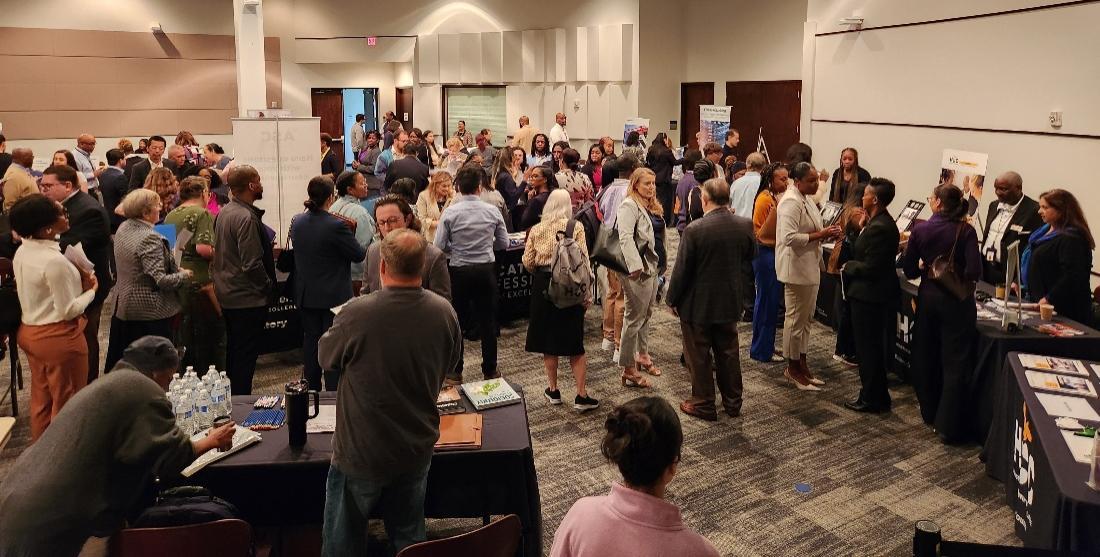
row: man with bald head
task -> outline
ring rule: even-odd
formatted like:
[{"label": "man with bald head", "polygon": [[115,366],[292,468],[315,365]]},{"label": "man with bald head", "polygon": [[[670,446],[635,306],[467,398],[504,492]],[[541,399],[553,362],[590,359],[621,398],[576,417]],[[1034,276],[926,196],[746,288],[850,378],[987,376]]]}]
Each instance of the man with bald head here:
[{"label": "man with bald head", "polygon": [[1023,179],[1017,172],[1007,171],[998,176],[993,184],[997,200],[989,206],[982,249],[983,263],[983,280],[995,284],[1003,284],[1005,280],[1005,259],[1007,255],[1007,247],[1014,241],[1020,240],[1020,253],[1022,253],[1030,235],[1043,223],[1038,213],[1039,205],[1035,200],[1023,194]]},{"label": "man with bald head", "polygon": [[3,177],[3,212],[7,213],[15,202],[25,197],[39,192],[39,188],[31,170],[34,160],[34,155],[32,150],[28,148],[15,148],[12,153],[12,162]]},{"label": "man with bald head", "polygon": [[528,116],[524,115],[519,118],[519,129],[514,133],[510,145],[522,148],[526,152],[530,151],[533,139],[539,132],[538,128],[532,127]]},{"label": "man with bald head", "polygon": [[78,171],[83,174],[88,184],[88,192],[94,197],[99,198],[98,190],[99,186],[98,175],[90,157],[96,146],[96,138],[90,134],[81,134],[77,139],[77,147],[72,151],[75,159]]},{"label": "man with bald head", "polygon": [[553,145],[559,142],[564,142],[569,143],[569,137],[565,128],[567,123],[567,118],[564,113],[558,112],[555,116],[556,123],[551,129],[549,133],[550,144]]}]

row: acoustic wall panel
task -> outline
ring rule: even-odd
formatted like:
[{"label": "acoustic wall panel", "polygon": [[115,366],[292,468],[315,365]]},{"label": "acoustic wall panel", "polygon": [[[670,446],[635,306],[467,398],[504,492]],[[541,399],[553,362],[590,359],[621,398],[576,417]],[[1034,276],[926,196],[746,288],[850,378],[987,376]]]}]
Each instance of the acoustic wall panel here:
[{"label": "acoustic wall panel", "polygon": [[566,33],[564,29],[548,29],[546,32],[546,81],[559,83],[573,80],[569,79],[567,75],[566,48]]},{"label": "acoustic wall panel", "polygon": [[599,56],[598,81],[630,81],[632,73],[633,26],[629,24],[599,25]]},{"label": "acoustic wall panel", "polygon": [[590,84],[587,89],[588,99],[588,134],[591,138],[596,139],[607,134],[610,127],[610,89],[615,85],[604,84]]},{"label": "acoustic wall panel", "polygon": [[428,84],[438,83],[440,66],[439,61],[439,42],[438,35],[423,35],[418,37],[416,50],[417,62],[417,70],[418,82]]},{"label": "acoustic wall panel", "polygon": [[524,30],[522,34],[523,76],[523,82],[545,82],[545,34],[543,30]]},{"label": "acoustic wall panel", "polygon": [[543,95],[541,107],[542,119],[539,121],[532,120],[532,124],[542,129],[544,133],[548,133],[550,129],[554,124],[554,118],[557,112],[565,112],[566,85],[543,85]]},{"label": "acoustic wall panel", "polygon": [[568,119],[567,127],[571,139],[591,138],[592,134],[590,130],[589,89],[594,86],[586,84],[570,84],[565,86],[566,91],[564,112]]},{"label": "acoustic wall panel", "polygon": [[635,117],[640,115],[635,113],[636,109],[630,105],[630,84],[621,84],[613,83],[607,85],[609,93],[610,116],[606,133],[616,140],[621,142],[624,138],[624,126],[627,118]]},{"label": "acoustic wall panel", "polygon": [[584,27],[586,38],[586,46],[582,55],[586,55],[587,59],[584,65],[585,72],[584,76],[578,75],[578,81],[599,81],[600,60],[601,56],[601,45],[600,28],[597,26]]},{"label": "acoustic wall panel", "polygon": [[586,77],[581,77],[586,75],[587,55],[586,51],[587,37],[587,32],[585,28],[571,27],[565,30],[565,49],[566,70],[565,81],[587,81]]},{"label": "acoustic wall panel", "polygon": [[484,83],[499,83],[503,81],[502,72],[503,67],[502,52],[502,33],[498,32],[487,32],[481,34],[481,60],[482,68],[480,81]]},{"label": "acoustic wall panel", "polygon": [[515,83],[523,81],[524,66],[523,59],[523,43],[521,31],[501,31],[502,51],[502,81],[505,82]]},{"label": "acoustic wall panel", "polygon": [[[506,87],[507,103],[507,121],[509,128],[509,133],[513,133],[518,127],[518,121],[521,116],[527,116],[534,127],[542,129],[544,120],[542,110],[542,101],[544,94],[544,88],[540,85],[510,85]],[[530,146],[522,146],[526,152],[530,150]]]},{"label": "acoustic wall panel", "polygon": [[461,75],[460,36],[456,34],[443,34],[438,35],[439,47],[439,83],[461,83]]},{"label": "acoustic wall panel", "polygon": [[481,81],[482,65],[481,33],[464,33],[460,35],[459,61],[460,71],[460,78],[462,83],[477,83]]}]

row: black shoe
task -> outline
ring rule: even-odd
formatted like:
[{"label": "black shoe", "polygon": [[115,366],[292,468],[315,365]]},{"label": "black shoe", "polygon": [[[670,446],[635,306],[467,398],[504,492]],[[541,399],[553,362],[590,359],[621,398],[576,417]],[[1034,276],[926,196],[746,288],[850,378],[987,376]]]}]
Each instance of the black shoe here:
[{"label": "black shoe", "polygon": [[551,390],[548,388],[546,388],[543,393],[546,399],[553,405],[561,405],[562,403],[561,395],[560,390]]},{"label": "black shoe", "polygon": [[881,406],[868,404],[861,399],[857,399],[854,401],[847,401],[843,404],[845,408],[858,412],[865,413],[885,413],[890,411],[890,405]]},{"label": "black shoe", "polygon": [[486,374],[483,373],[485,381],[486,380],[498,379],[502,377],[502,376],[499,371],[500,370],[494,370],[492,373]]},{"label": "black shoe", "polygon": [[[600,403],[599,401],[591,397],[587,396],[582,397],[579,393],[575,398],[573,406],[576,410],[585,411],[595,409],[599,407]],[[560,398],[559,403],[560,405]]]}]

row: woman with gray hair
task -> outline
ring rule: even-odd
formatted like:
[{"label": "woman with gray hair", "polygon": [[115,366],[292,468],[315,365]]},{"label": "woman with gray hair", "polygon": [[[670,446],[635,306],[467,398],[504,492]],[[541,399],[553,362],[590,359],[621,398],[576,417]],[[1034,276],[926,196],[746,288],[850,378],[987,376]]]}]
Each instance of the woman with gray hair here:
[{"label": "woman with gray hair", "polygon": [[139,189],[130,192],[119,205],[120,211],[127,220],[121,224],[114,238],[114,251],[116,263],[116,284],[111,295],[115,297],[115,312],[112,317],[108,350],[104,369],[111,369],[121,358],[125,349],[134,341],[146,335],[154,335],[174,339],[176,326],[174,322],[181,309],[178,290],[191,280],[194,271],[179,268],[172,256],[167,240],[156,231],[153,225],[160,220],[162,209],[161,196],[151,189]]},{"label": "woman with gray hair", "polygon": [[[558,235],[565,235],[572,216],[571,198],[567,191],[560,189],[550,192],[538,223],[530,229],[522,259],[523,265],[533,276],[530,316],[525,348],[526,352],[541,353],[550,385],[543,393],[552,405],[562,404],[560,391],[557,384],[558,361],[560,356],[567,356],[577,384],[577,394],[574,400],[574,408],[582,411],[598,408],[599,401],[588,396],[586,389],[586,358],[583,343],[585,309],[591,304],[590,296],[584,303],[564,308],[557,307],[547,296],[551,280],[550,266],[559,248]],[[589,261],[583,226],[573,222],[572,237],[584,255],[583,262]],[[585,264],[584,272],[591,273]]]}]

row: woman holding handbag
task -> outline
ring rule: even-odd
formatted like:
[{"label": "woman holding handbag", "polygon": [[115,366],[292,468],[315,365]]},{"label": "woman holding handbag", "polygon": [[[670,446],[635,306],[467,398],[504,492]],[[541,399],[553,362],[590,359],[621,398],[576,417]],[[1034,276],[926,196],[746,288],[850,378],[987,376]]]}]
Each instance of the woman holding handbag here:
[{"label": "woman holding handbag", "polygon": [[624,293],[624,317],[620,348],[619,364],[623,366],[622,384],[642,388],[648,387],[650,383],[638,372],[639,368],[655,376],[662,373],[654,364],[648,352],[649,321],[656,295],[658,267],[658,258],[652,220],[649,213],[661,214],[662,208],[656,197],[656,175],[651,169],[639,168],[632,173],[626,197],[617,210],[615,226],[628,272],[618,277]]},{"label": "woman holding handbag", "polygon": [[964,438],[965,432],[951,430],[948,425],[967,422],[957,418],[971,404],[965,383],[973,368],[973,348],[976,332],[976,311],[973,286],[982,275],[982,267],[976,232],[967,222],[967,204],[960,189],[947,183],[936,187],[928,200],[934,214],[929,220],[914,227],[902,262],[906,278],[922,278],[918,292],[915,330],[912,343],[913,369],[912,379],[924,422],[934,426],[944,442],[949,443]]},{"label": "woman holding handbag", "polygon": [[775,335],[779,308],[783,293],[783,286],[776,277],[775,260],[776,230],[776,210],[779,198],[787,190],[788,172],[784,163],[772,163],[762,171],[760,186],[755,198],[752,222],[758,246],[757,254],[753,261],[753,268],[756,279],[756,293],[753,311],[753,334],[749,356],[754,360],[767,363],[780,363],[784,361],[775,351]]}]

